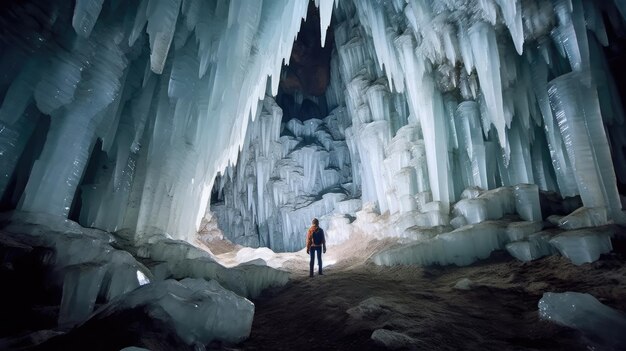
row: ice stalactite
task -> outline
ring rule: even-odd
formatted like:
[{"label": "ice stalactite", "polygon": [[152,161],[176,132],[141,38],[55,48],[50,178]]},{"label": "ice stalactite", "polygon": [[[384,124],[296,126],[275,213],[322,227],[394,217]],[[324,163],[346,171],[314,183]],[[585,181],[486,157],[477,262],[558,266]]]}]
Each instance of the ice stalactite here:
[{"label": "ice stalactite", "polygon": [[77,34],[85,38],[89,37],[100,13],[104,0],[77,0],[72,21],[72,25]]},{"label": "ice stalactite", "polygon": [[[275,216],[288,197],[283,191],[320,197],[323,188],[339,184],[352,200],[375,203],[366,209],[391,214],[399,232],[417,223],[449,225],[450,210],[469,186],[484,190],[524,183],[537,184],[541,190],[554,190],[564,197],[581,196],[587,208],[607,207],[610,221],[622,218],[617,182],[626,179],[624,153],[624,109],[603,50],[624,32],[624,7],[621,1],[594,2],[589,0],[521,1],[479,0],[344,1],[319,0],[321,43],[336,43],[331,59],[330,83],[324,98],[341,118],[341,136],[315,134],[322,146],[296,148],[293,140],[281,139],[281,159],[267,159],[275,146],[266,143],[247,169],[222,171],[222,180],[234,175],[238,190],[245,190],[245,202],[238,191],[231,205],[239,210],[245,237],[261,232],[259,244],[270,241],[270,232],[283,231],[283,247],[297,247],[295,233],[309,214],[301,202]],[[281,65],[288,58],[308,5],[308,1],[174,1],[142,0],[136,4],[95,0],[75,2],[21,2],[10,5],[0,16],[3,27],[1,64],[7,69],[0,79],[2,137],[20,139],[2,158],[8,178],[21,154],[36,154],[30,145],[21,146],[28,133],[27,119],[39,127],[47,117],[34,121],[39,113],[50,116],[50,128],[42,151],[34,165],[18,208],[80,218],[82,224],[111,230],[128,229],[138,233],[137,239],[157,233],[188,239],[204,216],[216,174],[245,154],[249,123],[261,114],[259,101],[278,92]],[[278,122],[265,126],[263,140],[274,140]],[[333,201],[322,198],[318,210],[335,211]],[[337,142],[342,142],[340,161],[332,159]],[[273,171],[283,169],[275,183]],[[574,102],[564,96],[583,96]],[[263,186],[272,196],[261,196]]]},{"label": "ice stalactite", "polygon": [[[88,225],[112,230],[129,229],[139,234],[168,233],[181,239],[192,235],[204,214],[216,172],[235,160],[244,137],[248,120],[256,115],[258,100],[265,96],[267,78],[272,75],[272,91],[277,92],[281,64],[289,55],[302,18],[306,17],[307,1],[275,2],[226,2],[145,0],[135,4],[96,0],[78,2],[74,5],[51,2],[43,4],[25,2],[10,5],[0,19],[7,32],[2,36],[3,61],[17,73],[4,76],[1,84],[3,95],[0,117],[3,123],[12,125],[7,131],[21,128],[29,104],[34,102],[41,113],[51,115],[51,125],[42,154],[34,166],[19,209],[68,216],[72,211]],[[82,185],[77,207],[77,193],[91,157],[101,151],[106,153],[100,169],[88,177],[93,183]],[[323,1],[325,23],[329,24],[333,3]],[[103,150],[92,150],[96,144]]]},{"label": "ice stalactite", "polygon": [[[607,197],[604,204],[582,199],[586,207],[608,206],[614,220],[621,220],[621,209],[614,176],[622,177],[618,159],[622,159],[620,137],[609,139],[606,134],[577,133],[583,140],[573,143],[560,122],[562,113],[548,93],[558,78],[574,70],[578,87],[593,85],[585,95],[586,107],[601,105],[597,115],[607,123],[615,115],[620,122],[623,109],[608,70],[600,44],[609,45],[602,14],[615,10],[613,3],[597,4],[590,1],[577,0],[552,3],[488,1],[453,2],[410,1],[406,4],[342,2],[336,14],[338,21],[335,32],[343,83],[346,87],[346,105],[353,118],[352,133],[356,134],[373,99],[358,100],[380,78],[389,77],[391,91],[396,90],[410,108],[408,123],[418,125],[424,142],[432,199],[447,204],[457,201],[464,188],[475,185],[483,189],[526,183],[538,183],[542,190],[557,189],[562,196],[573,196],[584,193],[590,182],[574,180],[587,177],[588,172],[574,165],[570,148],[594,141],[598,154],[590,158],[598,163],[593,168],[597,174],[607,175],[591,193]],[[387,210],[387,199],[378,194],[375,198],[367,195],[369,166],[363,166],[363,201],[376,201],[383,212]],[[449,111],[464,111],[472,104],[470,119],[448,118]],[[368,62],[374,60],[383,71],[371,69]],[[348,54],[358,47],[365,48],[358,56]],[[456,102],[445,94],[464,98]],[[541,151],[539,145],[547,146],[549,153]],[[544,130],[545,137],[537,133],[539,126]],[[390,39],[395,43],[390,49],[386,44]],[[623,123],[617,122],[618,129],[622,131]],[[401,85],[396,77],[404,77]],[[353,18],[357,14],[358,24]]]},{"label": "ice stalactite", "polygon": [[[611,5],[598,6],[588,1],[543,3],[488,1],[454,2],[410,1],[405,4],[342,1],[334,12],[336,53],[331,60],[331,81],[327,100],[344,103],[349,117],[345,135],[352,166],[352,194],[358,194],[362,203],[373,203],[361,212],[389,213],[393,228],[385,235],[416,236],[414,227],[445,226],[461,227],[465,224],[497,219],[507,213],[515,213],[531,222],[540,221],[535,187],[521,197],[528,206],[496,208],[512,198],[512,187],[526,190],[527,184],[537,184],[540,190],[555,190],[565,197],[580,195],[591,180],[575,181],[586,171],[574,165],[571,139],[559,121],[562,114],[548,93],[554,79],[574,71],[586,72],[592,69],[599,95],[589,94],[589,104],[600,104],[603,118],[621,127],[622,106],[595,38],[604,43],[606,31],[599,12],[610,10]],[[621,212],[612,165],[592,166],[600,174],[609,174],[591,194],[609,193],[613,205],[582,199],[587,207],[615,207],[611,213],[615,220],[620,220]],[[496,189],[477,198],[464,196],[466,188],[483,190]],[[605,159],[607,148],[599,148],[593,161]],[[608,136],[598,134],[599,145],[607,145]],[[621,137],[612,142],[619,148]],[[449,206],[460,200],[451,213]],[[585,140],[587,132],[576,134]],[[344,90],[344,99],[337,93]]]},{"label": "ice stalactite", "polygon": [[315,5],[319,8],[320,14],[320,23],[321,41],[320,43],[323,48],[326,42],[326,37],[328,28],[331,22],[333,7],[337,0],[315,0]]}]

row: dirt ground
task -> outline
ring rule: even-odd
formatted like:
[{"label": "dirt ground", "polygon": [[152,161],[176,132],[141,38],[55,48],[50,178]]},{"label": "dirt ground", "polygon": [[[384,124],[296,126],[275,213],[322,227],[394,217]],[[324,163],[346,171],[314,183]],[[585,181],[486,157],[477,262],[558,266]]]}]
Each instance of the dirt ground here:
[{"label": "dirt ground", "polygon": [[[522,263],[510,257],[506,252],[497,251],[488,259],[466,267],[419,267],[409,266],[381,267],[356,259],[345,260],[325,269],[325,275],[310,278],[306,261],[294,262],[288,267],[292,272],[291,281],[283,288],[267,291],[255,301],[256,310],[250,339],[233,348],[252,350],[356,350],[382,349],[370,337],[375,330],[382,329],[398,332],[410,337],[405,349],[428,350],[593,350],[589,343],[579,332],[539,319],[537,304],[544,292],[572,291],[590,293],[605,304],[621,311],[626,311],[626,257],[622,251],[602,256],[598,262],[575,266],[562,256],[551,256],[528,263]],[[461,290],[454,287],[457,282],[466,277],[472,282],[470,290]],[[366,253],[376,251],[376,243],[360,249]]]}]

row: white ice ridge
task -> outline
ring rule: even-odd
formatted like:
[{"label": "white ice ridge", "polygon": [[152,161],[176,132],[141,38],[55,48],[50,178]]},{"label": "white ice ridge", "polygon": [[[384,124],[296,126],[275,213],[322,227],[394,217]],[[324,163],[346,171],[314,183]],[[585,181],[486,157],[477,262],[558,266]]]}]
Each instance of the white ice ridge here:
[{"label": "white ice ridge", "polygon": [[[0,15],[2,28],[0,65],[5,73],[0,78],[0,164],[5,184],[27,183],[22,194],[0,183],[1,198],[9,198],[19,209],[80,218],[81,224],[109,230],[129,229],[140,236],[166,233],[178,239],[190,239],[205,214],[216,175],[232,176],[239,153],[255,173],[237,172],[236,190],[246,190],[246,202],[232,202],[229,226],[244,229],[241,241],[263,244],[274,238],[283,248],[300,246],[308,217],[321,214],[355,216],[334,211],[344,199],[373,203],[382,214],[403,214],[403,221],[418,210],[420,223],[448,223],[449,210],[466,188],[480,187],[481,191],[529,183],[569,198],[580,194],[585,208],[606,208],[608,221],[625,222],[616,181],[626,181],[625,139],[623,106],[602,48],[624,27],[624,1],[561,0],[549,1],[494,0],[318,1],[322,36],[331,22],[336,47],[331,58],[330,84],[324,98],[329,110],[343,110],[340,137],[316,135],[322,144],[296,148],[292,140],[281,140],[280,161],[274,139],[266,137],[260,154],[248,153],[246,142],[250,122],[262,115],[263,97],[277,94],[282,63],[287,62],[302,19],[306,15],[308,0],[264,1],[143,0],[136,2],[84,0],[77,1],[15,2]],[[440,216],[420,208],[431,201],[440,204]],[[467,218],[455,215],[451,224],[459,228]],[[536,217],[532,211],[519,211],[522,216]],[[21,183],[5,180],[19,174]],[[266,131],[276,133],[277,122]]]}]

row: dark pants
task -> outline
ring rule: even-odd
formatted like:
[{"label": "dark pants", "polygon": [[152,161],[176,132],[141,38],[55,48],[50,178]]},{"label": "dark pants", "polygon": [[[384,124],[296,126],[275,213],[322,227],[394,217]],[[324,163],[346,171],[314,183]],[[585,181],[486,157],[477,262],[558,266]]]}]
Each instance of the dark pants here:
[{"label": "dark pants", "polygon": [[322,247],[313,247],[313,245],[310,249],[310,273],[311,277],[313,275],[315,258],[315,254],[317,251],[317,257],[319,269],[319,274],[322,274]]}]

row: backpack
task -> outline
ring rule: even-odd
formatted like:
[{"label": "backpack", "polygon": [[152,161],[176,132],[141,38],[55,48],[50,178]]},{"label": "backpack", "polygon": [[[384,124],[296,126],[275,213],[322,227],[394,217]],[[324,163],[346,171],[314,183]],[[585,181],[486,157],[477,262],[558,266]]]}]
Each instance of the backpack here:
[{"label": "backpack", "polygon": [[317,246],[322,245],[322,244],[324,240],[324,233],[322,229],[320,228],[319,228],[314,232],[312,233],[312,237],[313,245]]}]

